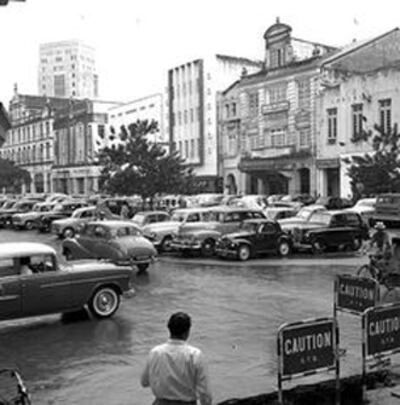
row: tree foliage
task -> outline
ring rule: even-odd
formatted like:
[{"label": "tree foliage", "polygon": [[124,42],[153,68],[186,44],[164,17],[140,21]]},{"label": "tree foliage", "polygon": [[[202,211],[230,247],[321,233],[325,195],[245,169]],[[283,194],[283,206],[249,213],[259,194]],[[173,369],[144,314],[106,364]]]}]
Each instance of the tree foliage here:
[{"label": "tree foliage", "polygon": [[371,146],[372,151],[361,155],[354,155],[348,158],[342,160],[349,165],[348,174],[351,180],[351,184],[354,195],[358,198],[362,195],[373,195],[388,192],[400,192],[400,147],[399,143],[400,137],[396,123],[389,131],[385,131],[380,125],[374,125],[373,130],[363,131],[351,140],[354,144],[367,143]]},{"label": "tree foliage", "polygon": [[0,158],[0,189],[5,188],[11,192],[17,192],[20,188],[23,183],[28,183],[31,181],[31,177],[30,173],[26,170],[16,166],[14,162],[10,160]]},{"label": "tree foliage", "polygon": [[119,195],[139,195],[143,198],[153,198],[157,193],[180,194],[190,194],[196,192],[196,183],[192,171],[186,167],[176,151],[169,153],[158,144],[149,141],[148,136],[158,131],[158,123],[154,120],[138,120],[134,123],[130,124],[127,128],[123,126],[117,136],[113,130],[109,138],[109,144],[100,149],[98,157],[102,170],[102,191]]}]

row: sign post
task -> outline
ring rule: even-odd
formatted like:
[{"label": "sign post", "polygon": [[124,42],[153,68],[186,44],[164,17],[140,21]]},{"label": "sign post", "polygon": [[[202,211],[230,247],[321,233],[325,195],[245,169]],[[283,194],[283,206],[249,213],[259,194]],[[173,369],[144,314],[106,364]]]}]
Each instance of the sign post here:
[{"label": "sign post", "polygon": [[400,352],[400,303],[394,304],[388,304],[366,309],[363,314],[362,323],[363,340],[362,341],[362,367],[363,389],[364,394],[366,390],[366,380],[367,362],[370,360],[377,360],[382,363],[383,358],[391,355]]},{"label": "sign post", "polygon": [[278,350],[278,395],[279,403],[283,405],[283,382],[293,378],[304,377],[326,371],[335,371],[336,375],[336,404],[340,405],[340,370],[339,355],[338,351],[339,347],[339,335],[336,319],[332,318],[321,318],[287,324],[283,324],[278,331],[277,352]]}]

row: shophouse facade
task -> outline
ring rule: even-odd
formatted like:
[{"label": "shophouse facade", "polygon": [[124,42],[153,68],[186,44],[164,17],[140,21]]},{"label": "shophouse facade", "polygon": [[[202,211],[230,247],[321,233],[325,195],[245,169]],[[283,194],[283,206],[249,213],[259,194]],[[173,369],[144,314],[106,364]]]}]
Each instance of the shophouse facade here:
[{"label": "shophouse facade", "polygon": [[[11,128],[11,124],[9,119],[8,114],[2,103],[0,101],[0,149],[4,143],[6,139],[6,135],[7,131]],[[0,151],[0,155],[1,157],[1,153]]]},{"label": "shophouse facade", "polygon": [[120,104],[115,102],[96,101],[85,99],[87,100],[70,100],[68,106],[57,112],[54,124],[54,158],[53,171],[54,191],[68,194],[85,195],[98,192],[101,169],[97,162],[97,153],[104,146],[109,135],[108,111],[111,107]]},{"label": "shophouse facade", "polygon": [[64,99],[19,94],[16,86],[14,90],[14,95],[9,105],[9,114],[11,126],[7,132],[6,140],[1,151],[1,157],[14,161],[20,167],[27,170],[31,176],[31,182],[23,185],[21,191],[24,193],[47,193],[53,191],[52,184],[52,167],[54,160],[54,124],[56,113],[59,109],[68,104],[68,100]]},{"label": "shophouse facade", "polygon": [[169,133],[169,141],[171,150],[177,150],[187,165],[192,168],[197,179],[205,191],[222,191],[222,185],[219,168],[217,105],[217,94],[224,89],[231,83],[239,78],[244,67],[251,73],[260,70],[262,66],[260,62],[242,58],[216,54],[186,63],[169,70],[166,103],[167,109],[166,123]]},{"label": "shophouse facade", "polygon": [[[316,145],[316,124],[315,120],[316,98],[319,88],[319,76],[321,61],[336,50],[333,47],[292,37],[290,26],[278,21],[265,32],[265,57],[264,68],[260,72],[242,76],[239,82],[220,100],[221,110],[221,137],[223,145],[231,142],[237,145],[231,149],[231,154],[237,151],[236,157],[238,164],[235,171],[232,156],[223,159],[225,190],[235,190],[229,185],[236,184],[236,189],[244,193],[275,194],[295,194],[299,193],[316,194],[317,190],[315,167]],[[236,105],[238,105],[237,117],[232,116],[232,104],[230,100],[233,90]],[[241,124],[236,123],[232,124],[232,119],[239,120]]]},{"label": "shophouse facade", "polygon": [[372,129],[376,123],[387,131],[396,123],[400,123],[400,32],[398,28],[370,40],[354,43],[344,48],[338,53],[324,61],[321,73],[322,77],[317,120],[319,131],[317,135],[318,142],[317,149],[317,186],[321,196],[332,195],[347,197],[352,195],[350,180],[347,174],[348,167],[343,159],[356,155],[365,154],[372,151],[372,144],[360,141],[356,142],[351,141],[362,131]]}]

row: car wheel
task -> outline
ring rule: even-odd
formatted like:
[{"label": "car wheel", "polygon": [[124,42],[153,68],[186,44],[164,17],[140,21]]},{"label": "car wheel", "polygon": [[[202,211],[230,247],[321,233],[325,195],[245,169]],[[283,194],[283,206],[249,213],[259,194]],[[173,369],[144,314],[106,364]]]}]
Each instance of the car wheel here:
[{"label": "car wheel", "polygon": [[120,297],[113,287],[100,287],[93,295],[88,304],[90,310],[93,315],[98,318],[107,318],[112,316],[117,310],[120,304]]},{"label": "car wheel", "polygon": [[248,261],[251,256],[250,246],[246,245],[243,244],[239,246],[238,251],[238,259],[241,261]]},{"label": "car wheel", "polygon": [[171,236],[167,236],[162,240],[161,247],[161,251],[164,252],[170,252],[172,250],[171,245],[172,241],[172,237]]},{"label": "car wheel", "polygon": [[147,269],[149,267],[149,263],[142,263],[137,265],[138,269],[138,273],[144,273]]},{"label": "car wheel", "polygon": [[291,247],[289,242],[285,240],[283,240],[279,242],[278,247],[278,254],[282,257],[287,257],[291,252]]},{"label": "car wheel", "polygon": [[33,221],[27,221],[25,225],[25,228],[28,230],[32,230],[33,228]]},{"label": "car wheel", "polygon": [[64,255],[66,260],[69,261],[73,260],[73,256],[71,251],[68,249],[64,249],[63,254]]},{"label": "car wheel", "polygon": [[320,239],[315,239],[312,243],[312,250],[314,254],[319,253],[321,253],[327,250],[327,247],[324,241]]},{"label": "car wheel", "polygon": [[202,255],[206,257],[210,257],[214,255],[215,251],[215,241],[212,239],[208,239],[204,241],[202,245],[201,250]]},{"label": "car wheel", "polygon": [[352,241],[351,245],[351,249],[354,251],[358,251],[361,247],[362,245],[362,241],[359,237],[355,237]]},{"label": "car wheel", "polygon": [[75,232],[73,228],[72,228],[69,227],[64,229],[62,234],[63,238],[73,238],[75,234]]}]

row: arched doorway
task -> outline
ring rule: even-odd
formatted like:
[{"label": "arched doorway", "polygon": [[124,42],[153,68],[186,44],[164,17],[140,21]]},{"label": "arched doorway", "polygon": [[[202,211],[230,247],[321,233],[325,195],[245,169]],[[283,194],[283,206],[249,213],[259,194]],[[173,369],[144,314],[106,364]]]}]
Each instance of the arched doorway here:
[{"label": "arched doorway", "polygon": [[225,186],[229,195],[232,195],[237,194],[237,185],[235,177],[233,174],[229,174],[226,179],[226,184]]},{"label": "arched doorway", "polygon": [[310,172],[309,168],[302,168],[298,170],[299,178],[299,189],[301,194],[310,194]]}]

